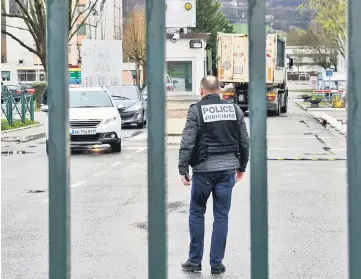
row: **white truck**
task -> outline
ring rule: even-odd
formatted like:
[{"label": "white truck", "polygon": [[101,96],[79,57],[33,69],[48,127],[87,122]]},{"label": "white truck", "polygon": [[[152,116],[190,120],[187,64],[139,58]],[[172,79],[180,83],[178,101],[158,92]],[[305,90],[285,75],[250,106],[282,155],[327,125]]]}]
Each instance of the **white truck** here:
[{"label": "white truck", "polygon": [[[228,84],[228,89],[222,93],[222,98],[229,101],[237,104],[244,112],[248,110],[248,86],[249,82],[248,47],[249,34],[239,34],[217,33],[217,74],[219,81],[223,84]],[[287,112],[288,102],[287,71],[287,67],[292,67],[294,59],[286,57],[286,52],[285,50],[286,42],[285,38],[275,34],[268,34],[266,41],[266,49],[265,53],[266,57],[266,76],[267,92],[263,93],[267,95],[267,110],[276,115]]]}]

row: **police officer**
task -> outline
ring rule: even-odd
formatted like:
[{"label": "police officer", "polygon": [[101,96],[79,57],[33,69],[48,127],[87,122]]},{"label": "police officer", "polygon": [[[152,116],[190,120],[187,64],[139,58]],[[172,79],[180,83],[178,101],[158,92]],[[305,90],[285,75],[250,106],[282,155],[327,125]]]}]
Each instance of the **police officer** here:
[{"label": "police officer", "polygon": [[[190,106],[185,127],[183,131],[179,154],[179,161],[178,166],[182,181],[184,185],[190,185],[192,181],[189,221],[190,243],[188,260],[182,264],[182,270],[187,271],[199,272],[202,268],[201,263],[203,255],[204,241],[204,217],[207,201],[211,193],[213,198],[213,210],[214,218],[210,256],[211,274],[219,274],[225,272],[225,267],[222,262],[225,251],[228,229],[228,216],[231,204],[232,189],[236,182],[242,180],[248,162],[249,150],[249,139],[243,113],[240,108],[236,105],[220,99],[220,85],[217,78],[213,76],[205,76],[201,81],[200,93],[203,98],[197,103]],[[192,167],[193,176],[191,179],[188,166]]]}]

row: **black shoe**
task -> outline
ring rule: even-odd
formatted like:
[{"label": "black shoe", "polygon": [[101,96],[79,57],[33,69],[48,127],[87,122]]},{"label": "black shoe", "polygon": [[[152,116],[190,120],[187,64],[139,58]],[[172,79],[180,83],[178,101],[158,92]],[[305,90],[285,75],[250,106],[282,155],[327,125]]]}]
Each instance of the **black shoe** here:
[{"label": "black shoe", "polygon": [[211,274],[219,274],[225,272],[225,270],[226,270],[224,265],[221,263],[216,266],[214,267],[211,267]]},{"label": "black shoe", "polygon": [[183,271],[196,272],[200,272],[202,269],[201,264],[198,264],[192,263],[189,261],[186,262],[181,264]]}]

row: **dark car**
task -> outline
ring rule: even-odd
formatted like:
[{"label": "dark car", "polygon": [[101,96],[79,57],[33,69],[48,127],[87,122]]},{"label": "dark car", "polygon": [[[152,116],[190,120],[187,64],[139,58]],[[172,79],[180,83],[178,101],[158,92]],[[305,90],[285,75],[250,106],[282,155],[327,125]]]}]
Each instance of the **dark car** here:
[{"label": "dark car", "polygon": [[140,93],[137,86],[108,86],[106,88],[112,97],[117,106],[120,104],[124,106],[124,108],[119,110],[121,117],[122,122],[122,126],[127,126],[135,124],[140,128],[144,128],[147,123],[147,108],[146,103],[143,97]]}]

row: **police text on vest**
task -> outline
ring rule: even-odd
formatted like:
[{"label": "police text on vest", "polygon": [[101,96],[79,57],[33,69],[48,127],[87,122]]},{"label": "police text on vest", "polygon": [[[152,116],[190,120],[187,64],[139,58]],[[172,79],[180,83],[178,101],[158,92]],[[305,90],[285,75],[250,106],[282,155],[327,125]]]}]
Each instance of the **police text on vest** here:
[{"label": "police text on vest", "polygon": [[201,107],[203,119],[204,122],[214,122],[219,121],[236,120],[236,114],[235,109],[233,104],[211,104],[209,105],[202,105]]}]

